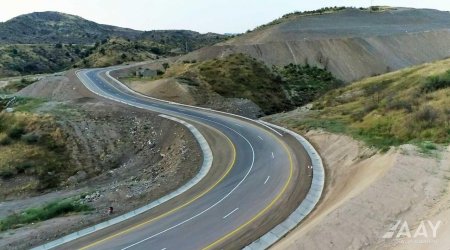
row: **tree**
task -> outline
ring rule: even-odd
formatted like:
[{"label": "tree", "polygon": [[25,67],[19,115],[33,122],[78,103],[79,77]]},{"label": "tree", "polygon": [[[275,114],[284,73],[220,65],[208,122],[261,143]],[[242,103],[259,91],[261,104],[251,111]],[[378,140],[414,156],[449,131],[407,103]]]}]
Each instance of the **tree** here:
[{"label": "tree", "polygon": [[165,70],[166,70],[170,67],[169,64],[170,63],[164,62],[162,65]]},{"label": "tree", "polygon": [[57,43],[56,45],[55,43],[55,48],[61,49],[63,47],[62,43]]},{"label": "tree", "polygon": [[103,56],[104,55],[106,54],[105,50],[106,49],[102,48],[101,47],[100,52]]}]

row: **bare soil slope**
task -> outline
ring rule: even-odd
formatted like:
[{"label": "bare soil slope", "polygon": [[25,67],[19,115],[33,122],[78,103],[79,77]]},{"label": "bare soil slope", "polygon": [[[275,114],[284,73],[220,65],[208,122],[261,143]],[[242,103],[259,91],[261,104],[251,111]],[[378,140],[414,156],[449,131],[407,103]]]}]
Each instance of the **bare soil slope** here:
[{"label": "bare soil slope", "polygon": [[[296,229],[275,245],[272,249],[383,249],[395,247],[401,249],[410,249],[414,247],[420,249],[435,249],[448,247],[448,241],[445,233],[449,231],[449,192],[450,151],[443,149],[438,158],[420,155],[412,145],[405,145],[397,149],[393,149],[385,154],[381,154],[346,136],[319,131],[311,131],[306,135],[316,146],[324,160],[326,168],[326,188],[322,199],[318,206],[308,218]],[[397,220],[406,220],[414,231],[422,220],[442,221],[441,227],[438,231],[438,236],[433,242],[425,244],[415,244],[407,238],[393,239],[385,239],[381,238]],[[428,240],[425,238],[418,238],[413,240]],[[400,242],[405,239],[406,244]]]},{"label": "bare soil slope", "polygon": [[445,58],[450,56],[450,14],[442,11],[423,9],[395,8],[380,12],[370,12],[366,10],[348,9],[331,14],[305,16],[293,15],[281,20],[278,24],[269,25],[219,44],[201,49],[184,56],[181,60],[202,60],[221,57],[234,53],[245,53],[272,65],[285,65],[291,63],[301,64],[306,63],[324,67],[331,71],[336,77],[346,81],[352,81],[365,77],[383,73],[413,65]]}]

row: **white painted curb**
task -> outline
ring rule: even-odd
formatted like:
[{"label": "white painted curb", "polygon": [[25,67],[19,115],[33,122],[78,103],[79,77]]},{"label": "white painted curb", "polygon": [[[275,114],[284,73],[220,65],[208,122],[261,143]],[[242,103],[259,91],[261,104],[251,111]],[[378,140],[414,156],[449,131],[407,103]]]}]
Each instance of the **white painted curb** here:
[{"label": "white painted curb", "polygon": [[260,122],[288,133],[295,137],[304,147],[312,161],[313,175],[311,186],[305,198],[294,212],[284,221],[278,225],[254,242],[244,248],[246,250],[267,249],[287,234],[299,224],[315,207],[319,201],[324,187],[325,179],[325,173],[322,161],[320,156],[311,143],[301,136],[294,132],[282,127],[260,120]]},{"label": "white painted curb", "polygon": [[[201,133],[192,125],[182,120],[166,115],[160,114],[161,117],[175,121],[187,127],[198,142],[203,154],[203,162],[200,170],[195,177],[179,188],[171,193],[159,199],[154,201],[149,204],[127,213],[104,222],[95,225],[65,236],[32,249],[33,250],[43,250],[50,249],[85,236],[92,233],[116,224],[136,216],[150,210],[159,205],[185,192],[201,181],[208,173],[212,167],[213,157],[212,152],[208,143]],[[108,97],[104,96],[106,98],[113,99]]]}]

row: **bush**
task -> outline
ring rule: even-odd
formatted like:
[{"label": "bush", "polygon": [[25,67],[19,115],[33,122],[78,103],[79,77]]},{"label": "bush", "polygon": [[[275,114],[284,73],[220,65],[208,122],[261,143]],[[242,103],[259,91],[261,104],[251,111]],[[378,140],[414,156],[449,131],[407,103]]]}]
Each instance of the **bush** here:
[{"label": "bush", "polygon": [[21,138],[21,136],[25,133],[25,129],[23,127],[19,126],[15,126],[8,131],[8,136],[12,139],[17,139]]},{"label": "bush", "polygon": [[19,227],[22,225],[31,223],[36,222],[43,221],[63,215],[70,213],[88,211],[92,210],[88,205],[82,204],[78,201],[74,201],[73,199],[68,199],[60,201],[52,202],[40,207],[28,209],[19,214],[10,215],[0,221],[0,231],[4,231],[10,229]]},{"label": "bush", "polygon": [[434,122],[438,119],[439,115],[438,111],[432,107],[430,106],[425,106],[417,112],[415,113],[415,117],[416,121],[421,122],[426,122],[430,124]]},{"label": "bush", "polygon": [[426,93],[431,92],[450,87],[450,70],[445,73],[445,74],[438,76],[433,76],[428,78],[425,82],[422,87],[422,91]]},{"label": "bush", "polygon": [[14,176],[14,172],[11,170],[7,169],[5,170],[1,170],[0,173],[0,177],[5,180],[12,178]]},{"label": "bush", "polygon": [[389,110],[399,110],[403,109],[410,113],[413,111],[413,107],[411,103],[409,101],[403,100],[391,100],[387,102],[386,108]]},{"label": "bush", "polygon": [[24,162],[17,165],[15,168],[19,174],[22,173],[23,173],[28,169],[32,168],[33,166],[34,165],[30,162]]}]

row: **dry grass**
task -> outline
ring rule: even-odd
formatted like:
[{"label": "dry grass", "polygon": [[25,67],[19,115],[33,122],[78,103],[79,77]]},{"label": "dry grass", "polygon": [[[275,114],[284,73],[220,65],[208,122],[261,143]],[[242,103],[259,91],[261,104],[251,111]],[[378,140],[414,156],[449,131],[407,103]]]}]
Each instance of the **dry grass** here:
[{"label": "dry grass", "polygon": [[0,187],[0,195],[7,196],[19,192],[37,191],[57,187],[62,177],[72,174],[66,172],[71,170],[68,164],[68,157],[66,153],[64,137],[63,133],[58,127],[52,116],[46,115],[38,115],[26,112],[16,112],[12,113],[0,113]]},{"label": "dry grass", "polygon": [[368,78],[354,83],[346,87],[331,91],[321,98],[314,102],[314,111],[309,114],[306,119],[298,120],[291,116],[288,122],[300,129],[315,127],[321,127],[336,132],[348,133],[359,139],[366,141],[369,145],[375,146],[385,150],[391,146],[410,142],[415,143],[420,143],[424,141],[446,144],[450,143],[450,88],[442,82],[439,88],[426,88],[437,77],[445,80],[450,73],[450,59],[441,61],[422,65],[375,77]]}]

